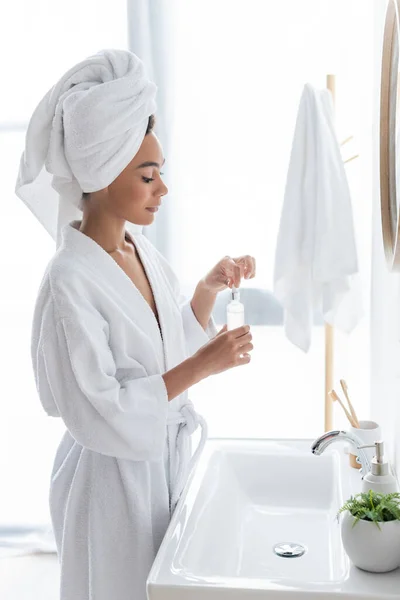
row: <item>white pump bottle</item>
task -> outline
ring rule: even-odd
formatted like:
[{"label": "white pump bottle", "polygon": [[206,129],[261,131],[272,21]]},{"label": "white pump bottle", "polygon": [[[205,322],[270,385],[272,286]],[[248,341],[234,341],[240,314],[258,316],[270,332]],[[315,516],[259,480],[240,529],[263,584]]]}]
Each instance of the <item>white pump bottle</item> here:
[{"label": "white pump bottle", "polygon": [[[366,493],[370,490],[384,494],[398,492],[399,488],[396,477],[391,473],[389,464],[384,455],[384,445],[383,441],[377,441],[374,445],[376,450],[376,454],[371,463],[371,471],[363,477],[362,486],[362,492]],[[364,447],[373,447],[371,446],[361,446]]]}]

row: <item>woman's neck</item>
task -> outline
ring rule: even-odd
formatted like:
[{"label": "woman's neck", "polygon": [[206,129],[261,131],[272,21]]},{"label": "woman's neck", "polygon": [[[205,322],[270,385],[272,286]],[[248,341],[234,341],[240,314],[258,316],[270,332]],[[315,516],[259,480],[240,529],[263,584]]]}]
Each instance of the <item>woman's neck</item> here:
[{"label": "woman's neck", "polygon": [[127,244],[125,236],[126,234],[125,230],[126,220],[108,215],[91,213],[87,214],[84,212],[82,220],[79,227],[80,231],[92,239],[104,249],[108,254],[118,250],[123,251]]}]

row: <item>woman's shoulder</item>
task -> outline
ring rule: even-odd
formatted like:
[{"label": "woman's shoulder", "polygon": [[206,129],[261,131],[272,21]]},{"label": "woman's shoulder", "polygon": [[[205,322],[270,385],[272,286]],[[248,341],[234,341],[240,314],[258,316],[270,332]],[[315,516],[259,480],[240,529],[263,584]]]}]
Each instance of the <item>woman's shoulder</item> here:
[{"label": "woman's shoulder", "polygon": [[65,252],[57,252],[50,261],[47,266],[38,291],[33,314],[32,333],[32,347],[35,348],[40,343],[53,338],[60,324],[67,322],[79,323],[84,328],[95,322],[96,326],[102,326],[105,321],[98,307],[95,291],[92,286],[88,285],[88,275],[77,260]]},{"label": "woman's shoulder", "polygon": [[69,252],[65,250],[61,250],[56,252],[46,267],[42,280],[40,284],[36,303],[37,307],[48,305],[65,309],[70,306],[72,307],[78,304],[84,304],[86,299],[90,294],[90,272],[74,253]]},{"label": "woman's shoulder", "polygon": [[49,286],[58,288],[69,287],[73,284],[83,280],[88,277],[87,271],[75,255],[65,250],[57,251],[47,265],[43,277],[42,283],[47,283]]}]

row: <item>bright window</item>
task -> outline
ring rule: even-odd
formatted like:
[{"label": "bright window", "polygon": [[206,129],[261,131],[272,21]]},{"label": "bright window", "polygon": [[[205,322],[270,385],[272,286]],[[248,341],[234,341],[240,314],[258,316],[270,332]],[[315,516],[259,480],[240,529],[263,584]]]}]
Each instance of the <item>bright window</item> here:
[{"label": "bright window", "polygon": [[45,268],[54,251],[54,244],[48,235],[14,193],[20,155],[23,150],[25,129],[30,116],[38,102],[63,73],[75,63],[105,47],[126,48],[126,0],[113,0],[110,11],[110,2],[103,0],[72,0],[67,4],[52,0],[17,0],[7,5],[7,18],[2,18],[0,35],[1,55],[6,58],[2,62],[2,91],[0,95],[0,157],[2,188],[0,207],[0,219],[3,226],[0,238],[0,263],[1,281],[0,308],[2,315],[0,356],[2,388],[0,428],[0,472],[2,481],[0,499],[0,523],[45,523],[49,522],[48,507],[49,478],[55,452],[64,428],[61,421],[47,417],[40,406],[33,377],[30,353],[30,341],[32,313],[39,285]]}]

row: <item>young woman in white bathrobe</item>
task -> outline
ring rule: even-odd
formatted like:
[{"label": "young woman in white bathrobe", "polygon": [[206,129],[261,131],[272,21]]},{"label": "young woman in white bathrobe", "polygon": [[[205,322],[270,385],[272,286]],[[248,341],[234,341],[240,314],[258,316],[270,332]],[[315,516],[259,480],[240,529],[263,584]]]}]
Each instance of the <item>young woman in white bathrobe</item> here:
[{"label": "young woman in white bathrobe", "polygon": [[145,600],[147,577],[186,479],[190,452],[189,436],[202,421],[188,399],[187,390],[202,379],[249,362],[252,338],[248,325],[227,333],[225,327],[218,335],[210,317],[218,292],[255,275],[255,262],[252,257],[224,258],[197,284],[192,300],[185,302],[180,298],[177,280],[169,265],[143,234],[128,235],[125,222],[146,226],[152,223],[167,191],[160,170],[164,161],[161,145],[152,130],[154,119],[151,115],[147,131],[139,150],[128,165],[107,188],[84,195],[83,218],[64,227],[62,243],[48,267],[42,282],[35,311],[32,348],[35,374],[41,401],[49,415],[62,417],[67,429],[58,449],[51,478],[50,508],[61,567],[61,600]]}]

